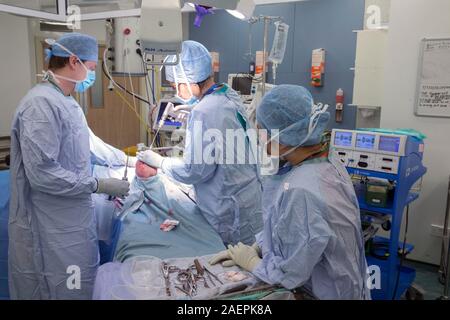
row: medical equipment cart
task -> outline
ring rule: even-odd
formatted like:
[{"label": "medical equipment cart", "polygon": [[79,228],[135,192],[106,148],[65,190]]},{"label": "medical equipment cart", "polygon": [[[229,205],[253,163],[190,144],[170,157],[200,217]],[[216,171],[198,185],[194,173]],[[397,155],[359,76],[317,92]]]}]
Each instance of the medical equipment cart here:
[{"label": "medical equipment cart", "polygon": [[[399,241],[403,216],[406,208],[408,213],[409,204],[418,198],[419,194],[411,189],[423,177],[427,170],[422,164],[424,148],[424,141],[416,135],[398,134],[381,130],[336,130],[332,130],[332,139],[331,146],[335,156],[346,166],[347,170],[352,177],[357,176],[361,177],[360,181],[354,183],[356,193],[362,215],[362,221],[375,217],[385,221],[382,225],[385,230],[390,231],[389,239],[373,235],[369,241],[376,249],[366,254],[371,278],[376,279],[377,269],[380,273],[381,282],[371,288],[372,299],[388,300],[393,299],[399,299],[402,295],[411,285],[415,278],[415,270],[402,265],[405,255],[413,251],[413,246]],[[386,203],[379,205],[366,201],[367,183],[370,179],[386,181],[392,188]]]}]

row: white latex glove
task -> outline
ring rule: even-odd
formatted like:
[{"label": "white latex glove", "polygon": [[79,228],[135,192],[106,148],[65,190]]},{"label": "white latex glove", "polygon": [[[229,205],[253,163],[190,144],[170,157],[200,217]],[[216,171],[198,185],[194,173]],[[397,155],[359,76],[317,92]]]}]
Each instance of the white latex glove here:
[{"label": "white latex glove", "polygon": [[157,153],[151,150],[148,150],[144,151],[138,152],[137,156],[137,160],[141,161],[154,168],[161,168],[164,157],[163,157]]},{"label": "white latex glove", "polygon": [[230,255],[228,250],[223,250],[225,251],[222,251],[211,259],[209,262],[210,265],[214,265],[220,262],[223,262],[221,263],[223,267],[230,267],[235,265],[235,263],[232,259]]},{"label": "white latex glove", "polygon": [[106,178],[104,179],[98,179],[97,182],[97,189],[94,193],[103,193],[111,196],[118,197],[122,197],[128,196],[130,187],[130,185],[128,181],[126,181],[114,178]]},{"label": "white latex glove", "polygon": [[262,258],[262,251],[260,247],[258,245],[256,241],[251,247],[257,252],[259,257]]},{"label": "white latex glove", "polygon": [[[231,267],[236,265],[235,261],[232,260],[229,250],[225,250],[223,251],[222,251],[211,259],[208,263],[212,265],[219,263],[220,261],[222,265],[224,267]],[[262,258],[262,253],[261,248],[257,245],[256,241],[251,247],[255,250],[260,258]]]},{"label": "white latex glove", "polygon": [[192,106],[186,105],[182,105],[174,106],[174,104],[170,102],[167,104],[167,108],[169,108],[168,113],[168,115],[174,118],[176,122],[184,122],[190,113],[192,109]]},{"label": "white latex glove", "polygon": [[252,272],[255,268],[261,261],[261,257],[260,259],[258,253],[252,246],[245,245],[241,243],[237,243],[239,244],[234,247],[230,245],[228,247],[229,254],[235,263],[242,268],[248,271]]}]

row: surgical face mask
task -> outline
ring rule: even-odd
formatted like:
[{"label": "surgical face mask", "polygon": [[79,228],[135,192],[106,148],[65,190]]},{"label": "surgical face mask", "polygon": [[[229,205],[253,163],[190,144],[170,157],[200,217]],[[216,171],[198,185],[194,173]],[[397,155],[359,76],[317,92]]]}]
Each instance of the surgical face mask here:
[{"label": "surgical face mask", "polygon": [[96,75],[95,71],[87,69],[87,67],[81,62],[80,62],[85,69],[86,71],[86,77],[82,80],[77,80],[55,74],[52,75],[56,78],[58,78],[63,79],[75,83],[75,89],[74,87],[75,92],[82,93],[84,92],[93,85],[96,79]]},{"label": "surgical face mask", "polygon": [[190,97],[192,98],[186,99],[181,98],[178,94],[175,97],[176,102],[181,103],[183,105],[193,106],[199,102],[199,99],[197,97],[193,96]]},{"label": "surgical face mask", "polygon": [[73,53],[62,45],[56,42],[52,41],[51,44],[56,45],[57,45],[70,54],[76,57],[85,70],[86,71],[86,75],[84,79],[82,80],[77,80],[70,78],[54,74],[52,75],[56,78],[58,78],[66,80],[75,83],[75,89],[74,87],[75,92],[82,93],[84,92],[94,84],[96,79],[96,74],[94,70],[89,70],[83,62]]},{"label": "surgical face mask", "polygon": [[91,70],[88,70],[86,66],[83,64],[82,64],[86,70],[86,76],[84,80],[78,81],[75,82],[75,91],[80,93],[84,92],[93,85],[96,79],[96,75],[95,71]]},{"label": "surgical face mask", "polygon": [[[272,140],[271,149],[271,154],[268,153],[268,146],[269,142],[267,136],[267,131],[259,129],[258,132],[258,150],[259,160],[260,172],[262,176],[271,176],[276,174],[279,170],[280,160],[278,156],[273,154],[275,153],[278,154],[278,150],[279,144]],[[274,130],[276,136],[279,130]]]},{"label": "surgical face mask", "polygon": [[190,98],[186,99],[182,98],[179,94],[179,83],[178,78],[176,72],[176,67],[174,66],[172,67],[176,86],[176,92],[175,99],[180,103],[184,105],[192,106],[196,104],[200,101],[199,98],[193,95],[191,87],[189,83],[185,74],[184,69],[181,63],[180,62],[180,67],[182,74],[184,78],[184,82],[182,83],[185,83],[188,89],[190,96]]},{"label": "surgical face mask", "polygon": [[[272,176],[277,174],[279,170],[280,166],[280,160],[278,157],[269,155],[263,155],[263,157],[265,156],[267,157],[260,166],[260,172],[262,176]],[[262,151],[263,154],[266,151]]]}]

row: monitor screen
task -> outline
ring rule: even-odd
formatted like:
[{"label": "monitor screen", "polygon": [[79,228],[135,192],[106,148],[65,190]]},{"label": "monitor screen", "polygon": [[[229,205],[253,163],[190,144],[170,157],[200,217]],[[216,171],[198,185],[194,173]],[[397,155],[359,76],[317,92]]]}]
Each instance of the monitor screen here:
[{"label": "monitor screen", "polygon": [[347,147],[351,147],[352,145],[352,132],[348,132],[336,131],[335,134],[334,145],[336,146]]},{"label": "monitor screen", "polygon": [[239,92],[242,95],[251,95],[252,81],[253,81],[252,77],[246,76],[237,76],[233,78],[232,85],[232,89]]},{"label": "monitor screen", "polygon": [[397,152],[399,151],[400,143],[400,137],[382,136],[380,136],[379,148],[378,149],[382,151],[393,152]]},{"label": "monitor screen", "polygon": [[[156,122],[157,126],[161,119],[166,108],[168,103],[167,101],[163,101],[161,102],[160,103],[160,107],[158,111],[158,116]],[[183,123],[175,121],[170,117],[168,117],[164,122],[164,126],[165,126],[181,127]],[[181,104],[179,103],[173,103],[176,106]]]},{"label": "monitor screen", "polygon": [[356,141],[356,146],[357,148],[370,149],[374,149],[375,143],[375,135],[367,134],[357,134]]}]

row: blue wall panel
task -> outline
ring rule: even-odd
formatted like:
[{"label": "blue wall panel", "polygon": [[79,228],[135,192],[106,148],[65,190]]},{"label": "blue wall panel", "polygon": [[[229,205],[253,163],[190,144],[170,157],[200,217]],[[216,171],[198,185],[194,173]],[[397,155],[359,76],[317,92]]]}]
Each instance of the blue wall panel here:
[{"label": "blue wall panel", "polygon": [[[316,101],[329,104],[332,115],[329,128],[354,128],[356,119],[356,111],[354,107],[346,106],[344,113],[344,122],[339,124],[334,121],[335,93],[338,88],[343,88],[345,92],[345,102],[349,104],[352,100],[354,73],[349,69],[354,66],[356,45],[356,35],[353,30],[363,29],[364,0],[315,0],[308,1],[257,6],[254,15],[282,16],[284,21],[290,26],[286,55],[282,64],[278,67],[277,84],[295,84],[307,87],[312,93]],[[190,39],[201,42],[211,51],[216,51],[220,53],[220,82],[226,82],[228,73],[247,72],[250,59],[249,54],[249,24],[236,19],[224,11],[218,11],[215,15],[205,17],[201,27],[197,28],[193,26],[194,15],[191,15]],[[326,68],[324,88],[315,88],[310,85],[311,56],[312,50],[317,48],[324,48],[326,52]],[[257,23],[252,26],[252,38],[251,49],[253,53],[263,48],[263,23]],[[274,37],[274,28],[272,24],[269,28],[269,51]],[[268,78],[271,82],[271,72]]]}]

